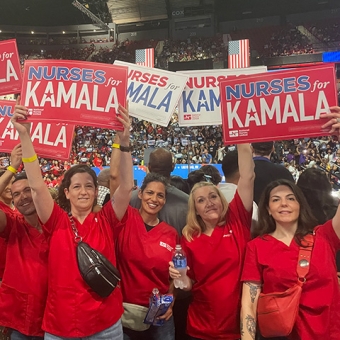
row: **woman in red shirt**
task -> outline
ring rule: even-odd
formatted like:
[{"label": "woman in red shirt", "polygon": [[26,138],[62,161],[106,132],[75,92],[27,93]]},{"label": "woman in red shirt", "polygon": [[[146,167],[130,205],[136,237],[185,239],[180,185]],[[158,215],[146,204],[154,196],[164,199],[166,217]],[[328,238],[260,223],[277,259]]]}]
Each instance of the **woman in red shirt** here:
[{"label": "woman in red shirt", "polygon": [[[120,232],[117,241],[117,245],[116,249],[118,262],[118,268],[122,276],[122,280],[121,284],[123,297],[124,302],[141,306],[149,307],[149,298],[154,288],[158,288],[161,295],[171,293],[168,269],[168,264],[172,257],[172,253],[179,240],[177,230],[158,218],[158,213],[163,207],[166,201],[166,193],[167,179],[160,175],[155,173],[149,173],[144,179],[138,195],[141,200],[141,206],[139,210],[129,206],[125,225]],[[166,313],[159,318],[166,322],[161,326],[152,326],[148,329],[143,331],[137,331],[124,327],[124,340],[174,340],[175,336],[175,331],[172,316],[172,307],[170,307]],[[142,324],[143,319],[139,320]]]},{"label": "woman in red shirt", "polygon": [[69,215],[71,214],[76,227],[82,240],[101,253],[115,265],[116,261],[114,246],[114,230],[119,226],[128,206],[133,182],[131,155],[129,151],[129,118],[127,110],[120,105],[117,118],[124,126],[124,130],[117,133],[120,137],[122,151],[120,166],[121,183],[111,199],[98,214],[92,212],[97,192],[97,179],[94,171],[84,165],[76,165],[66,172],[59,191],[59,199],[60,207],[54,202],[41,176],[39,165],[26,124],[22,123],[21,119],[27,119],[27,110],[24,106],[16,105],[14,114],[11,120],[21,139],[23,160],[37,213],[43,225],[44,232],[49,243],[48,276],[48,295],[42,327],[45,331],[45,339],[75,338],[122,340],[123,336],[121,323],[120,319],[123,311],[121,290],[118,286],[107,298],[102,298],[89,288],[82,278],[78,268],[76,256],[76,245]]},{"label": "woman in red shirt", "polygon": [[[201,182],[194,185],[189,198],[187,224],[183,230],[182,247],[186,254],[189,269],[187,273],[188,277],[181,278],[189,283],[185,290],[192,290],[193,300],[189,307],[188,313],[187,332],[193,339],[212,340],[216,339],[235,340],[240,338],[239,316],[241,289],[240,276],[247,242],[250,240],[250,230],[253,200],[254,166],[250,144],[239,144],[238,149],[238,160],[240,177],[236,194],[233,200],[228,204],[222,193],[211,183]],[[179,272],[172,267],[174,263],[170,262],[170,275],[173,279],[181,277]]]},{"label": "woman in red shirt", "polygon": [[259,213],[258,228],[253,231],[258,237],[248,243],[242,278],[243,286],[241,320],[243,334],[242,340],[255,340],[257,302],[261,291],[266,294],[276,292],[283,292],[295,285],[298,277],[296,268],[298,260],[301,241],[306,234],[314,232],[314,244],[310,261],[310,268],[303,286],[301,295],[298,315],[292,332],[286,339],[293,340],[299,340],[340,339],[340,320],[334,317],[339,301],[339,288],[336,272],[335,257],[336,251],[340,249],[340,211],[339,207],[334,218],[323,225],[314,228],[317,223],[301,190],[292,182],[285,180],[279,180],[271,183],[267,186],[259,203]]}]

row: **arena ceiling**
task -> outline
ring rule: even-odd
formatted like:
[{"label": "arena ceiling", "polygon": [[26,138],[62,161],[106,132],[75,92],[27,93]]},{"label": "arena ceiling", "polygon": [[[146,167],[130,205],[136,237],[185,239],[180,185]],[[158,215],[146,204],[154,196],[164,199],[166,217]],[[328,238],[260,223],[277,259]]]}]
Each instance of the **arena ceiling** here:
[{"label": "arena ceiling", "polygon": [[[104,22],[114,22],[118,24],[154,20],[170,19],[173,11],[180,10],[193,14],[214,12],[216,16],[220,21],[235,20],[252,17],[261,17],[271,15],[281,15],[292,13],[304,12],[329,8],[335,8],[340,6],[339,0],[77,0],[86,6],[87,8]],[[72,5],[72,0],[0,0],[0,25],[19,25],[50,26],[70,25],[88,23],[93,22],[86,15],[82,13]],[[200,13],[192,9],[201,9]]]}]

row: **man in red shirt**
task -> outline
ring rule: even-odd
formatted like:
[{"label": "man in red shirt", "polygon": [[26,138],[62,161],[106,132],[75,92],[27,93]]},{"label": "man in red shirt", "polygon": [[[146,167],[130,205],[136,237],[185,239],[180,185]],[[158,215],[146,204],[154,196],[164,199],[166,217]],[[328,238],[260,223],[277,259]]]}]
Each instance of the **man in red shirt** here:
[{"label": "man in red shirt", "polygon": [[[11,186],[11,190],[14,207],[18,210],[20,214],[14,215],[9,213],[3,209],[0,210],[0,237],[7,241],[7,256],[6,265],[0,290],[0,325],[13,329],[11,339],[32,339],[29,337],[35,337],[35,339],[43,339],[43,332],[41,328],[47,293],[47,268],[48,246],[44,236],[42,233],[42,228],[38,219],[35,206],[32,199],[31,190],[25,173],[20,173],[14,180]],[[8,171],[14,173],[16,168],[10,166]]]}]

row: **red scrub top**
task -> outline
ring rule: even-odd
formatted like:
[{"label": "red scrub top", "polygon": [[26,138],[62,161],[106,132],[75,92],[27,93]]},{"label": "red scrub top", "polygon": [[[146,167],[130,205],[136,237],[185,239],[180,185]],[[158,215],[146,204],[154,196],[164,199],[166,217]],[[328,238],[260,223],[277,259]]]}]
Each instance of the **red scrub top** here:
[{"label": "red scrub top", "polygon": [[[335,254],[340,248],[340,242],[332,226],[332,221],[328,221],[323,225],[316,228],[315,242],[311,257],[310,269],[302,289],[299,314],[293,331],[289,339],[293,340],[306,339],[310,340],[331,339],[340,339],[340,319],[335,315],[339,301],[339,286],[336,273]],[[255,281],[263,283],[262,293],[282,292],[296,284],[297,280],[296,268],[299,251],[299,245],[293,240],[289,246],[269,235],[264,235],[253,240],[248,244],[242,277],[242,281]]]},{"label": "red scrub top", "polygon": [[43,336],[42,323],[47,294],[47,275],[48,245],[44,235],[27,223],[22,215],[14,215],[6,213],[7,225],[5,229],[0,235],[3,238],[7,241],[7,262],[0,290],[0,325],[14,329],[28,336]]},{"label": "red scrub top", "polygon": [[241,286],[240,280],[246,245],[250,238],[251,212],[247,212],[237,192],[229,205],[225,224],[221,226],[216,226],[211,236],[203,234],[196,236],[189,243],[183,236],[181,245],[186,253],[189,268],[188,274],[195,282],[192,289],[193,300],[189,307],[188,314],[187,332],[190,336],[206,340],[223,339],[235,339],[240,338],[240,308]]},{"label": "red scrub top", "polygon": [[[0,282],[2,278],[3,278],[6,260],[7,243],[5,239],[4,238],[0,238]],[[11,214],[17,214],[17,211],[12,209],[6,204],[4,202],[0,201],[0,210],[6,213]]]},{"label": "red scrub top", "polygon": [[[76,245],[68,214],[55,203],[52,214],[43,228],[50,246],[50,250],[48,262],[49,267],[48,278],[48,294],[43,323],[43,329],[47,332],[60,337],[86,337],[102,331],[110,327],[119,320],[123,312],[121,291],[118,286],[109,297],[103,298],[92,291],[82,278],[78,268],[76,254]],[[108,258],[116,266],[113,231],[120,223],[114,213],[111,202],[108,202],[99,213],[90,213],[81,225],[74,216],[73,219],[80,235],[85,242]]]},{"label": "red scrub top", "polygon": [[164,222],[160,223],[149,231],[147,231],[144,223],[137,209],[129,207],[126,224],[118,236],[116,249],[118,268],[122,276],[121,286],[123,295],[123,301],[148,307],[149,303],[149,298],[153,288],[158,288],[161,294],[166,294],[169,289],[169,262],[172,258],[172,253],[178,241],[178,233],[174,228]]}]

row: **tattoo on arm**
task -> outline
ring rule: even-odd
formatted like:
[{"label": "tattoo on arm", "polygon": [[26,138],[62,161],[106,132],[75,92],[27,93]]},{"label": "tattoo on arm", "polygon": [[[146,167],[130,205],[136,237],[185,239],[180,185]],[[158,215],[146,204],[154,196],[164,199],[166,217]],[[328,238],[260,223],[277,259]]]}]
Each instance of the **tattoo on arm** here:
[{"label": "tattoo on arm", "polygon": [[241,319],[240,326],[240,332],[241,336],[244,336],[243,323],[243,322]]},{"label": "tattoo on arm", "polygon": [[253,340],[255,340],[256,330],[256,323],[254,319],[251,315],[248,315],[245,317],[246,321],[246,327]]},{"label": "tattoo on arm", "polygon": [[257,290],[261,288],[261,286],[253,284],[249,282],[245,282],[245,284],[249,286],[250,290],[250,292],[251,302],[254,303],[257,293]]}]

